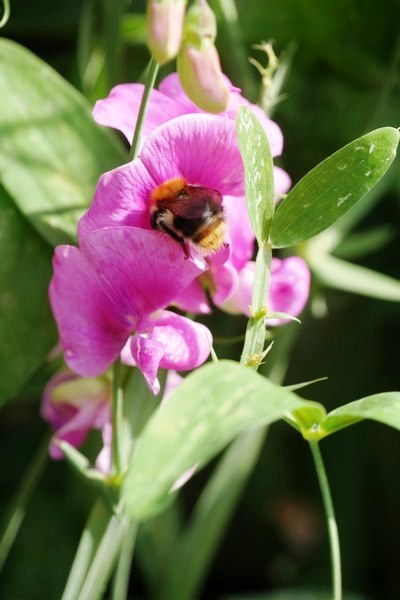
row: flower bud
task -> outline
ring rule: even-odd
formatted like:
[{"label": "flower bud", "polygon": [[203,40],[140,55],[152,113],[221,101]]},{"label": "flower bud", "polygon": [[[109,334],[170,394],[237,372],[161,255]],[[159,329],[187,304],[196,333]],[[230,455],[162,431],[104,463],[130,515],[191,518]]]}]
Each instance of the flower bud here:
[{"label": "flower bud", "polygon": [[190,99],[203,110],[216,113],[226,110],[230,95],[230,90],[222,73],[219,57],[214,43],[216,35],[216,20],[213,12],[205,0],[198,0],[188,12],[185,24],[183,42],[178,56],[177,67],[182,87]]},{"label": "flower bud", "polygon": [[147,7],[148,29],[148,43],[152,56],[159,64],[163,64],[174,58],[178,53],[182,38],[183,26],[186,0],[148,0]]}]

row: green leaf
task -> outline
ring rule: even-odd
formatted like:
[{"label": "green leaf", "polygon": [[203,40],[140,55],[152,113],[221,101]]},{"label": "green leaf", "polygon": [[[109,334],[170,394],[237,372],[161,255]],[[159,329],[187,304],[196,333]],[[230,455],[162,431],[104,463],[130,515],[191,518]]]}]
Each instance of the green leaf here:
[{"label": "green leaf", "polygon": [[0,80],[1,84],[0,105],[0,180],[20,209],[44,238],[53,245],[76,239],[76,221],[91,202],[96,184],[101,173],[110,170],[125,161],[126,155],[118,141],[110,132],[97,126],[91,116],[90,107],[85,99],[51,68],[24,48],[9,40],[0,39]]},{"label": "green leaf", "polygon": [[321,424],[321,438],[331,434],[341,429],[365,419],[371,419],[390,426],[400,430],[400,392],[386,392],[367,397],[347,404],[329,413],[326,418]]},{"label": "green leaf", "polygon": [[307,259],[313,271],[321,282],[330,287],[359,294],[364,296],[376,298],[383,300],[396,302],[400,302],[400,281],[362,266],[350,263],[324,253],[320,253],[315,256],[307,255]]},{"label": "green leaf", "polygon": [[383,176],[395,158],[400,135],[399,131],[389,126],[371,132],[357,139],[344,147],[318,165],[302,178],[279,204],[274,217],[270,232],[270,238],[273,246],[278,248],[291,246],[307,240],[328,228],[361,199]]},{"label": "green leaf", "polygon": [[[288,589],[286,590],[280,590],[276,592],[228,596],[225,597],[225,600],[332,600],[332,590],[321,591],[320,589],[316,590],[296,589]],[[344,592],[343,600],[368,600],[363,596],[359,596],[358,594],[348,593]]]},{"label": "green leaf", "polygon": [[249,215],[253,230],[259,243],[264,243],[267,239],[274,212],[274,193],[273,162],[267,137],[261,125],[249,108],[242,106],[238,110],[236,122],[239,146],[245,169],[245,183],[247,204]]},{"label": "green leaf", "polygon": [[231,361],[221,361],[217,364],[208,364],[189,376],[152,417],[138,442],[132,463],[123,484],[122,497],[129,514],[138,520],[150,517],[158,511],[165,499],[171,497],[170,492],[177,480],[191,469],[202,467],[242,431],[273,422],[284,416],[287,412],[309,407],[319,410],[320,417],[325,413],[321,405],[303,400],[281,387],[275,385],[251,370]]},{"label": "green leaf", "polygon": [[17,209],[4,189],[0,186],[0,338],[0,405],[14,395],[44,361],[58,339],[47,296],[47,292],[51,274],[51,260],[52,250],[48,245],[33,229]]}]

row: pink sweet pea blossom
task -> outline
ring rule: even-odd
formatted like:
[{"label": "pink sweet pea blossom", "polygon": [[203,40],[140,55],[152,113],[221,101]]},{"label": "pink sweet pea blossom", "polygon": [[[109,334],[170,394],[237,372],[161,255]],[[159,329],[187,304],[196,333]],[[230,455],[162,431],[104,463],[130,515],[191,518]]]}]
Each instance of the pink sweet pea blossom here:
[{"label": "pink sweet pea blossom", "polygon": [[[306,263],[302,258],[294,256],[282,260],[277,258],[272,258],[270,288],[267,303],[269,312],[282,312],[296,317],[302,312],[308,299],[310,287],[310,272]],[[243,313],[250,317],[250,310],[254,277],[255,262],[249,261],[240,272],[238,285],[234,294],[221,308],[227,312],[234,314]],[[268,319],[267,324],[271,326],[279,325],[287,322],[287,319]]]},{"label": "pink sweet pea blossom", "polygon": [[56,248],[54,263],[54,274],[50,286],[50,300],[59,331],[66,362],[73,371],[85,377],[97,376],[105,371],[120,355],[123,349],[125,358],[128,353],[142,371],[153,393],[158,393],[159,387],[157,372],[159,366],[179,370],[193,369],[203,363],[209,355],[211,335],[206,327],[163,309],[206,268],[203,262],[185,258],[179,245],[167,236],[160,233],[132,227],[120,226],[100,229],[80,236],[80,247],[60,246]]},{"label": "pink sweet pea blossom", "polygon": [[84,379],[69,371],[65,370],[56,374],[50,379],[45,388],[42,399],[41,410],[42,417],[49,423],[54,432],[49,448],[50,456],[57,461],[63,458],[63,454],[58,444],[59,441],[66,441],[77,449],[83,444],[89,432],[93,429],[102,431],[103,447],[96,461],[96,467],[104,473],[108,473],[110,468],[111,428],[111,384],[106,376]]},{"label": "pink sweet pea blossom", "polygon": [[[130,143],[132,140],[144,87],[142,84],[119,84],[112,89],[108,97],[97,101],[93,110],[94,119],[100,124],[120,130]],[[194,104],[185,93],[180,83],[178,73],[172,73],[162,80],[158,89],[151,92],[146,120],[144,124],[143,135],[147,136],[156,128],[174,118],[189,114],[205,113],[204,111]],[[282,153],[283,145],[283,135],[278,125],[266,116],[262,109],[246,100],[240,93],[240,89],[233,86],[227,77],[223,76],[230,91],[230,100],[226,111],[218,114],[235,122],[237,111],[240,105],[245,105],[250,108],[262,125],[267,135],[273,156],[278,156]]]}]

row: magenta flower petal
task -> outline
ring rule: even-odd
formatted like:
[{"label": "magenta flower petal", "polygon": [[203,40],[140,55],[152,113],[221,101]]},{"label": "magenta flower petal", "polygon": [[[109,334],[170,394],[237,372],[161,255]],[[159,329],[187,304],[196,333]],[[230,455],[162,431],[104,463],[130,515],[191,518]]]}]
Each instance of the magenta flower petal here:
[{"label": "magenta flower petal", "polygon": [[50,454],[52,458],[58,460],[63,458],[63,454],[58,444],[61,440],[66,441],[75,447],[79,447],[83,442],[91,429],[102,429],[110,419],[110,404],[111,390],[107,378],[83,379],[68,371],[61,371],[52,377],[47,384],[42,397],[41,410],[42,417],[48,422],[55,433],[50,443]]},{"label": "magenta flower petal", "polygon": [[200,185],[207,188],[218,191],[223,195],[244,195],[244,176],[243,165],[237,142],[235,124],[229,119],[203,114],[183,116],[159,127],[147,139],[142,150],[140,157],[153,179],[159,184],[174,178],[183,177],[190,185]]},{"label": "magenta flower petal", "polygon": [[211,292],[213,302],[218,307],[231,297],[238,285],[238,273],[234,266],[229,261],[223,264],[224,265],[213,264],[211,257],[210,264],[210,268],[207,274],[212,278],[213,284],[213,288]]},{"label": "magenta flower petal", "polygon": [[[282,260],[277,258],[272,259],[271,277],[269,295],[267,303],[270,312],[283,312],[296,317],[304,308],[309,296],[310,280],[310,272],[304,260],[299,257],[290,257]],[[239,275],[239,283],[235,292],[221,308],[231,313],[242,313],[250,317],[250,309],[254,276],[255,263],[250,261],[241,271]],[[272,319],[267,321],[269,326],[279,325],[289,321],[285,319]]]},{"label": "magenta flower petal", "polygon": [[243,268],[246,263],[252,258],[254,250],[255,235],[251,226],[246,203],[245,197],[232,197],[226,196],[224,199],[224,209],[229,230],[231,252],[230,259],[234,267],[239,271]]},{"label": "magenta flower petal", "polygon": [[[119,84],[112,89],[108,97],[97,101],[93,110],[93,116],[97,123],[101,125],[112,127],[121,131],[131,144],[144,88],[143,84]],[[154,89],[151,93],[148,110],[143,129],[143,135],[147,136],[158,126],[176,117],[188,112],[185,108],[180,106],[176,99]]]},{"label": "magenta flower petal", "polygon": [[82,238],[80,249],[68,246],[57,247],[54,262],[54,274],[50,287],[50,300],[59,330],[67,364],[76,372],[85,376],[98,375],[108,368],[119,355],[129,336],[134,331],[138,320],[169,304],[181,290],[188,286],[201,271],[190,259],[186,260],[179,245],[163,234],[129,227],[118,227],[97,230]]},{"label": "magenta flower petal", "polygon": [[102,175],[97,186],[93,202],[88,211],[83,215],[78,224],[78,237],[84,236],[93,230],[116,225],[125,225],[148,229],[150,228],[149,204],[151,193],[157,186],[139,158]]},{"label": "magenta flower petal", "polygon": [[167,377],[162,402],[167,401],[168,397],[173,391],[179,387],[184,380],[185,379],[174,370],[170,370],[167,375]]},{"label": "magenta flower petal", "polygon": [[151,339],[161,344],[164,348],[164,353],[160,361],[160,367],[167,369],[171,369],[184,371],[193,369],[203,364],[210,354],[210,346],[212,342],[212,336],[206,326],[169,311],[162,311],[154,322],[154,326],[151,335]]},{"label": "magenta flower petal", "polygon": [[[95,465],[98,470],[107,475],[111,472],[112,446],[112,425],[110,421],[104,425],[102,431],[103,447],[96,459]],[[111,420],[111,414],[110,417]]]},{"label": "magenta flower petal", "polygon": [[157,374],[160,363],[165,351],[164,345],[151,337],[147,337],[140,335],[131,338],[130,348],[133,357],[137,365],[142,372],[146,380],[146,381],[154,395],[158,394],[160,390],[160,384],[157,378]]},{"label": "magenta flower petal", "polygon": [[212,311],[204,289],[198,279],[196,279],[186,288],[175,297],[173,304],[183,311],[191,313],[202,314],[208,314]]},{"label": "magenta flower petal", "polygon": [[[283,312],[293,316],[299,315],[306,305],[309,295],[311,278],[309,268],[303,259],[297,256],[293,256],[282,260],[275,258],[272,263],[269,299],[269,310],[272,312]],[[288,321],[280,318],[268,321],[268,325],[279,325]]]},{"label": "magenta flower petal", "polygon": [[288,173],[281,168],[274,165],[274,169],[273,173],[274,175],[275,197],[275,202],[278,202],[281,198],[281,196],[285,195],[289,190],[291,186],[292,182],[290,177]]}]

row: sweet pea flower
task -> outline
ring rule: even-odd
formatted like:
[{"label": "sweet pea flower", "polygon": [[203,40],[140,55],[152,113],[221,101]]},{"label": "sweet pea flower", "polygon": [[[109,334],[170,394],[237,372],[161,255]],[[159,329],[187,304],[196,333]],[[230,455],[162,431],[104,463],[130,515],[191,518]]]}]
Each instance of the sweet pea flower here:
[{"label": "sweet pea flower", "polygon": [[[284,259],[273,258],[271,266],[271,276],[269,293],[267,304],[269,312],[282,312],[295,317],[301,313],[305,306],[308,299],[310,288],[310,272],[308,266],[302,258],[295,256]],[[254,261],[249,261],[240,272],[238,285],[235,292],[221,308],[230,314],[244,314],[250,317],[250,310],[254,277],[255,265]],[[288,319],[280,318],[276,319],[267,319],[267,325],[274,326],[284,324]]]},{"label": "sweet pea flower", "polygon": [[123,226],[99,229],[80,236],[79,248],[68,246],[56,247],[54,262],[54,273],[49,290],[52,309],[57,323],[66,362],[73,371],[85,377],[100,376],[121,354],[129,362],[134,362],[141,369],[151,390],[156,394],[159,390],[157,371],[159,366],[167,369],[188,370],[198,367],[207,359],[210,351],[211,335],[207,328],[200,324],[163,309],[184,289],[205,270],[205,265],[198,260],[185,259],[180,246],[167,236],[157,232]]},{"label": "sweet pea flower", "polygon": [[[93,116],[97,123],[117,129],[122,132],[130,144],[132,140],[144,88],[143,84],[120,84],[111,89],[109,96],[97,101],[93,110]],[[207,114],[189,99],[182,87],[177,73],[171,73],[160,82],[158,90],[152,90],[150,97],[146,119],[143,128],[143,136],[147,137],[153,130],[174,118],[189,114]],[[224,74],[223,77],[230,92],[228,108],[219,114],[219,116],[235,121],[238,108],[242,105],[248,106],[259,120],[267,135],[273,156],[279,156],[283,149],[283,135],[278,125],[266,116],[263,110],[256,105],[251,103],[241,95],[239,88],[234,86]]]},{"label": "sweet pea flower", "polygon": [[45,388],[42,399],[41,408],[42,417],[49,423],[54,432],[50,443],[49,452],[52,459],[60,460],[64,457],[58,442],[66,441],[77,449],[83,444],[89,432],[93,429],[101,430],[103,439],[103,447],[96,461],[96,467],[104,473],[109,473],[110,467],[111,437],[111,384],[106,376],[84,379],[66,369],[57,373],[50,379]]}]

